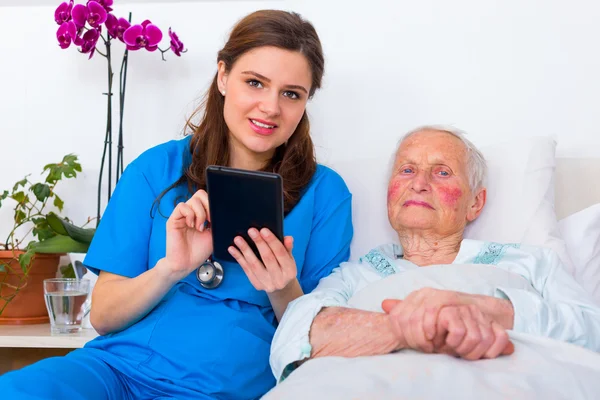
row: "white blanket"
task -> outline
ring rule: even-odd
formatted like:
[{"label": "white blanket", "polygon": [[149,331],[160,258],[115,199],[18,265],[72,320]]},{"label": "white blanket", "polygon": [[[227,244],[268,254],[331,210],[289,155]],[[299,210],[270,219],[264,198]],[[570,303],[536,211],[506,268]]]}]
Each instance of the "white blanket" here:
[{"label": "white blanket", "polygon": [[467,293],[494,296],[498,287],[521,289],[531,291],[536,291],[523,276],[494,266],[482,264],[451,264],[431,266],[404,271],[400,273],[391,275],[381,280],[372,283],[356,293],[349,299],[348,306],[369,311],[377,311],[382,312],[381,305],[382,301],[387,298],[403,299],[412,292],[425,287],[463,292]]},{"label": "white blanket", "polygon": [[[550,339],[514,332],[508,332],[515,346],[515,354],[491,360],[468,361],[441,354],[426,354],[409,350],[387,355],[353,358],[331,357],[313,359],[306,362],[262,399],[287,399],[491,399],[600,399],[600,354],[578,346]],[[496,286],[511,287],[533,290],[525,279],[519,275],[486,266],[458,266],[430,267],[395,275],[369,285],[353,297],[349,303],[354,307],[367,310],[378,311],[382,300],[386,298],[403,298],[413,290],[426,286],[480,294],[493,295]],[[453,268],[461,268],[458,275]]]},{"label": "white blanket", "polygon": [[387,355],[354,358],[330,357],[313,359],[303,364],[284,381],[265,396],[264,400],[284,399],[288,400],[303,399],[370,399],[487,399],[600,399],[600,355],[596,353],[577,346],[548,339],[510,333],[516,350],[513,355],[490,360],[468,361],[440,354],[425,354],[410,350]]}]

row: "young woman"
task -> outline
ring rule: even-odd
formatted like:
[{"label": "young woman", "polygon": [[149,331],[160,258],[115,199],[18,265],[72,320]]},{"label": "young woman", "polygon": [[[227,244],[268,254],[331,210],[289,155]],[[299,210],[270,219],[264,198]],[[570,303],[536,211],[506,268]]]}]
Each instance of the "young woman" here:
[{"label": "young woman", "polygon": [[[276,384],[269,367],[269,349],[276,325],[289,302],[309,291],[339,263],[348,259],[352,234],[351,195],[342,179],[334,171],[316,164],[305,105],[320,86],[324,68],[323,50],[313,26],[296,14],[280,11],[259,11],[245,17],[234,28],[224,48],[217,55],[217,72],[197,115],[201,115],[199,124],[187,123],[194,134],[149,149],[130,164],[118,184],[101,221],[84,263],[99,275],[93,294],[92,323],[101,336],[65,357],[51,358],[0,377],[0,392],[5,398],[108,399],[175,398],[179,399],[258,398]],[[267,230],[249,230],[264,263],[255,256],[248,243],[237,238],[230,251],[238,263],[221,262],[226,276],[221,285],[210,290],[200,285],[195,270],[212,255],[212,238],[207,223],[209,208],[204,171],[211,164],[279,173],[283,178],[285,206],[284,243]]]}]

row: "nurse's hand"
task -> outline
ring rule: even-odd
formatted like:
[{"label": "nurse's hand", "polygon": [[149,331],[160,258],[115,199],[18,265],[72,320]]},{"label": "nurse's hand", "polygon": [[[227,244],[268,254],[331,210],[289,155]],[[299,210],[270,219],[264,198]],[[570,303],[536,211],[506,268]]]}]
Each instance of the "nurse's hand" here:
[{"label": "nurse's hand", "polygon": [[200,264],[208,259],[212,253],[213,247],[211,232],[206,229],[206,221],[210,222],[210,215],[207,191],[199,190],[186,202],[177,205],[166,223],[166,264],[172,273],[181,279],[196,269]]},{"label": "nurse's hand", "polygon": [[266,291],[275,314],[276,318],[280,321],[286,308],[290,302],[303,295],[303,291],[297,278],[297,267],[292,254],[293,240],[291,236],[285,237],[283,243],[269,230],[265,228],[259,230],[252,228],[248,232],[249,236],[255,242],[263,263],[258,259],[246,241],[239,236],[234,239],[234,244],[238,247],[230,246],[228,250],[240,265],[255,288]]},{"label": "nurse's hand", "polygon": [[292,254],[293,242],[293,238],[290,236],[285,237],[283,244],[269,229],[264,228],[259,231],[252,227],[248,232],[249,236],[255,243],[263,261],[263,262],[255,255],[252,249],[240,235],[234,239],[234,244],[238,247],[230,246],[228,249],[229,253],[233,256],[243,269],[253,286],[258,290],[263,290],[269,293],[276,292],[286,288],[292,282],[296,280],[297,270],[296,264]]}]

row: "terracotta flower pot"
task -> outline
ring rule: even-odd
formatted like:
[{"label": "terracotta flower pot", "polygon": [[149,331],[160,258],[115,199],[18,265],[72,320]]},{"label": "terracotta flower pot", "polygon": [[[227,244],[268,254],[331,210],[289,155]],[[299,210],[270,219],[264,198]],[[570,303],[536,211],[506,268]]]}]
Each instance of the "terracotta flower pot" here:
[{"label": "terracotta flower pot", "polygon": [[14,294],[15,290],[12,286],[16,286],[21,288],[15,297],[8,304],[0,316],[0,324],[8,325],[48,323],[49,319],[44,299],[43,279],[55,278],[61,254],[37,254],[33,257],[28,276],[25,280],[18,261],[13,258],[24,252],[20,251],[0,251],[0,263],[9,265],[12,271],[0,272],[0,310],[5,306],[6,302],[5,298]]}]

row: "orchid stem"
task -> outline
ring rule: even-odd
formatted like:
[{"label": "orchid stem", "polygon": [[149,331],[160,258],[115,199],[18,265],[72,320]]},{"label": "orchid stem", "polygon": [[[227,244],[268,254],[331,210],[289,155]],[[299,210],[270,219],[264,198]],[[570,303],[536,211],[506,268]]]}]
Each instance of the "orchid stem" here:
[{"label": "orchid stem", "polygon": [[108,90],[105,94],[107,97],[107,120],[104,147],[99,174],[98,187],[97,217],[96,222],[96,226],[99,225],[101,212],[101,196],[103,177],[104,167],[107,151],[108,153],[108,199],[110,199],[112,182],[112,89],[113,75],[111,63],[110,38],[105,42],[106,46],[106,55],[108,71]]},{"label": "orchid stem", "polygon": [[[123,150],[124,149],[123,142],[123,126],[124,108],[126,84],[127,77],[128,57],[129,52],[127,48],[124,53],[120,71],[119,94],[119,125],[118,142],[117,153],[116,176],[117,184],[124,169]],[[129,16],[129,21],[131,24],[132,15],[130,11]]]},{"label": "orchid stem", "polygon": [[168,50],[163,50],[159,48],[158,50],[161,52],[161,57],[163,61],[167,61],[166,60],[164,56],[164,53],[169,50],[167,49]]}]

